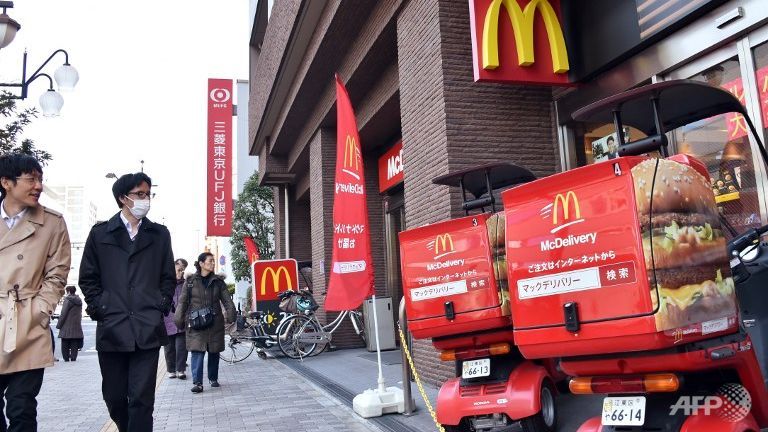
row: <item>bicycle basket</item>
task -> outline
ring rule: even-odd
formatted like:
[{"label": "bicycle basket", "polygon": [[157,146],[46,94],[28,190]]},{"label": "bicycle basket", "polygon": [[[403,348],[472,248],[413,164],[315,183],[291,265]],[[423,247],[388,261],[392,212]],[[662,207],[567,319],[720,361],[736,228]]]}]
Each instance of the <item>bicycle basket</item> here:
[{"label": "bicycle basket", "polygon": [[296,306],[299,312],[315,311],[319,307],[312,296],[308,294],[303,294],[299,296],[293,296],[297,298],[296,302]]}]

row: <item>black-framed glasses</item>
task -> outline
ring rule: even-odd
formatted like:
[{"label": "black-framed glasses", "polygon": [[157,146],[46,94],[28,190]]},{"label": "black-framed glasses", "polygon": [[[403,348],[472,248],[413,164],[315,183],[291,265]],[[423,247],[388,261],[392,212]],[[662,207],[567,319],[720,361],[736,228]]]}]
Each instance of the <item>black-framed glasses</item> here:
[{"label": "black-framed glasses", "polygon": [[45,179],[41,176],[20,176],[15,178],[18,180],[22,180],[28,183],[33,185],[36,183],[43,184],[44,180]]},{"label": "black-framed glasses", "polygon": [[150,199],[154,198],[156,194],[151,192],[147,192],[139,191],[137,192],[130,192],[126,195],[130,196],[134,196],[140,199]]}]

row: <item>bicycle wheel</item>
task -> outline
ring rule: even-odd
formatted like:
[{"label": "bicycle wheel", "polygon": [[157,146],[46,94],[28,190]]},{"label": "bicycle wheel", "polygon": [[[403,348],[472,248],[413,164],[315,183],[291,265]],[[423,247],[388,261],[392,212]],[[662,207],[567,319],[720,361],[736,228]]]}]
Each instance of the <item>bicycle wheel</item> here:
[{"label": "bicycle wheel", "polygon": [[278,345],[282,353],[290,358],[296,359],[309,356],[317,347],[317,343],[298,342],[297,338],[305,334],[314,332],[319,333],[321,331],[315,323],[305,316],[299,315],[295,315],[283,320],[277,330]]},{"label": "bicycle wheel", "polygon": [[249,357],[255,348],[255,343],[251,341],[237,338],[225,333],[225,350],[219,354],[220,359],[224,360],[225,362],[233,364],[244,360]]}]

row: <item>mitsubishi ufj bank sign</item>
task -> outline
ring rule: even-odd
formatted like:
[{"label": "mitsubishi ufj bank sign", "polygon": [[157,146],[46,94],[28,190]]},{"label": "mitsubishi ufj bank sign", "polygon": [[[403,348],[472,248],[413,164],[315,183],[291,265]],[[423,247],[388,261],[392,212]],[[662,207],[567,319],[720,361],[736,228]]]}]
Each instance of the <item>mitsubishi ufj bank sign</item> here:
[{"label": "mitsubishi ufj bank sign", "polygon": [[560,0],[469,0],[473,54],[474,81],[485,81],[527,83],[553,85],[569,85],[568,72],[570,68],[567,49],[563,32]]},{"label": "mitsubishi ufj bank sign", "polygon": [[207,236],[222,236],[226,237],[231,235],[233,207],[232,196],[232,123],[233,106],[232,93],[232,80],[224,79],[208,79],[208,87],[207,150],[207,203],[206,207],[207,219]]}]

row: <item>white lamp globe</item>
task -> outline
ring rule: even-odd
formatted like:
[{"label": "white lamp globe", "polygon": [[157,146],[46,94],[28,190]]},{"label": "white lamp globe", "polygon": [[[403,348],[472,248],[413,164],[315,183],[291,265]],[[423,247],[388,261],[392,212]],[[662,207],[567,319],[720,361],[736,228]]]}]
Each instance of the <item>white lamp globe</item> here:
[{"label": "white lamp globe", "polygon": [[39,101],[42,111],[43,116],[48,117],[55,117],[59,115],[64,102],[63,97],[59,93],[54,90],[50,89],[42,94]]},{"label": "white lamp globe", "polygon": [[73,90],[73,89],[79,80],[79,75],[76,69],[72,66],[68,64],[64,64],[56,70],[54,74],[54,78],[58,86],[59,91],[67,92]]},{"label": "white lamp globe", "polygon": [[10,44],[14,39],[17,32],[20,28],[20,25],[14,20],[7,15],[6,13],[0,14],[0,48],[4,48]]}]

